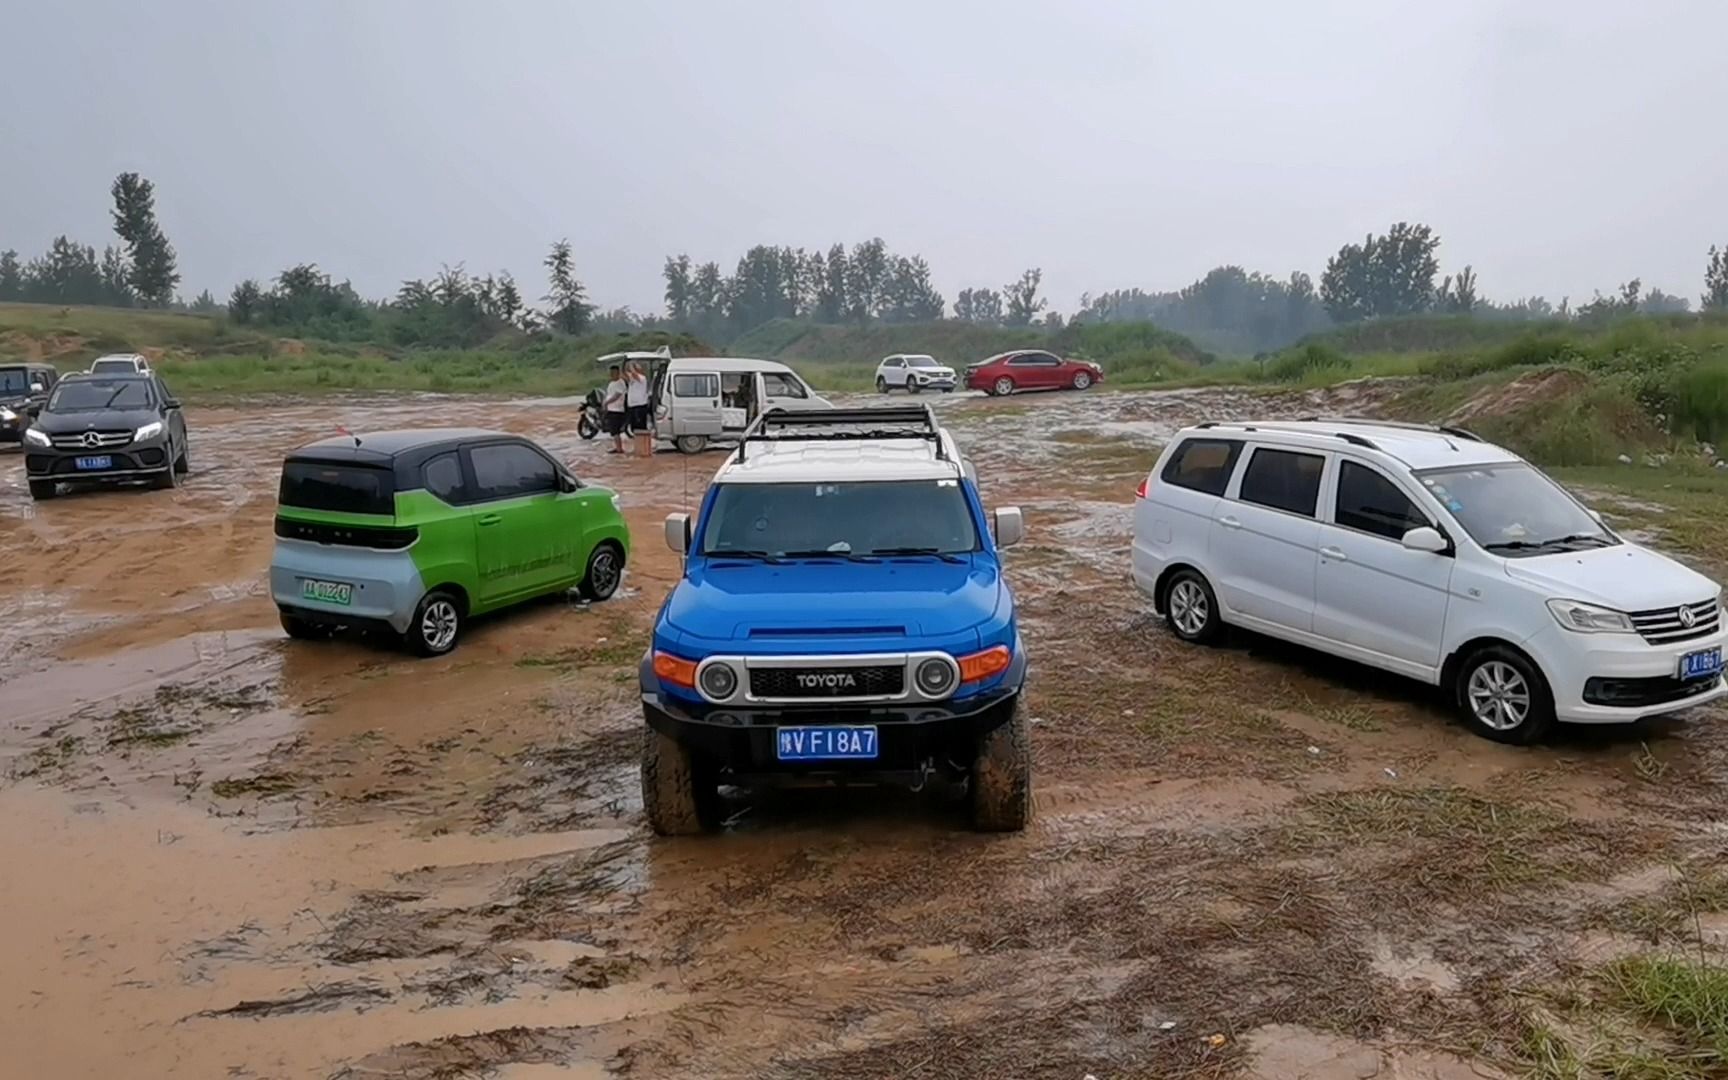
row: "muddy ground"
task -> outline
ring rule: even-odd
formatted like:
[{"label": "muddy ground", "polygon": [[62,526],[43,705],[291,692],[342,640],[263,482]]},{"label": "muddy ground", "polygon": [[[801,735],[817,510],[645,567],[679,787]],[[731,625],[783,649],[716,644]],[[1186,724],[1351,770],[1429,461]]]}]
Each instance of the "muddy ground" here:
[{"label": "muddy ground", "polygon": [[[1588,998],[1596,966],[1633,951],[1721,945],[1728,925],[1702,896],[1728,843],[1728,738],[1717,710],[1633,730],[1565,732],[1543,748],[1506,749],[1469,736],[1423,688],[1259,639],[1201,651],[1174,642],[1128,583],[1126,552],[1132,491],[1169,430],[1201,418],[1373,409],[1373,387],[1252,400],[1237,390],[942,400],[942,408],[978,465],[987,503],[1026,507],[1031,537],[1008,557],[1031,651],[1037,823],[1022,836],[974,836],[951,792],[742,795],[726,832],[700,841],[651,839],[639,812],[634,664],[678,563],[658,540],[664,513],[693,507],[721,455],[625,462],[574,438],[572,404],[431,398],[273,403],[193,409],[192,478],[179,491],[108,491],[31,504],[17,453],[0,453],[0,1076],[15,1077],[1099,1077],[1463,1077],[1512,1075],[1532,1067],[1532,1035]],[[453,423],[497,426],[539,437],[586,477],[619,488],[637,542],[624,591],[608,604],[555,600],[479,624],[454,656],[423,662],[366,641],[289,643],[264,590],[277,466],[283,451],[334,429]],[[1658,522],[1664,506],[1628,500],[1627,513]],[[1688,555],[1718,570],[1728,545]]]}]

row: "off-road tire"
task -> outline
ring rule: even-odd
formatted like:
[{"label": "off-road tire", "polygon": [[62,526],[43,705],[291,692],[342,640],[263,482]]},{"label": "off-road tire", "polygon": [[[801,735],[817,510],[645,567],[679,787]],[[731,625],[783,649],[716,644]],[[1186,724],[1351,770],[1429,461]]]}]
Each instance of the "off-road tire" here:
[{"label": "off-road tire", "polygon": [[313,622],[285,612],[279,612],[279,619],[282,629],[290,638],[298,640],[327,640],[333,636],[335,630],[327,625]]},{"label": "off-road tire", "polygon": [[1016,702],[1012,717],[979,740],[971,771],[972,824],[975,830],[988,832],[1010,832],[1023,830],[1033,815],[1030,744],[1027,723]]},{"label": "off-road tire", "polygon": [[1011,377],[1004,376],[995,380],[990,391],[993,396],[1009,396],[1015,391],[1015,385]]},{"label": "off-road tire", "polygon": [[[435,589],[424,596],[416,608],[408,628],[403,637],[405,646],[416,655],[423,657],[433,657],[447,654],[454,650],[460,642],[466,621],[466,614],[460,601],[450,593]],[[428,613],[438,604],[448,604],[455,617],[454,631],[447,639],[436,640],[428,636],[427,619]]]},{"label": "off-road tire", "polygon": [[31,496],[34,501],[45,501],[56,497],[58,493],[58,487],[57,482],[50,480],[31,480],[28,485]]},{"label": "off-road tire", "polygon": [[876,390],[878,394],[887,395],[889,391],[889,388],[885,378],[879,375],[875,380]]},{"label": "off-road tire", "polygon": [[694,454],[699,453],[706,448],[708,440],[706,435],[692,434],[688,434],[677,437],[676,446],[679,451],[686,454]]},{"label": "off-road tire", "polygon": [[[1196,644],[1209,644],[1217,641],[1223,632],[1224,625],[1215,593],[1202,574],[1192,569],[1183,569],[1176,572],[1166,584],[1162,600],[1166,621],[1173,633],[1182,640]],[[1203,615],[1197,622],[1184,616],[1183,612],[1192,610],[1192,589],[1198,588],[1199,602],[1203,607]]]},{"label": "off-road tire", "polygon": [[640,773],[643,807],[653,832],[662,836],[688,836],[713,831],[720,822],[718,787],[711,773],[681,743],[644,725]]},{"label": "off-road tire", "polygon": [[[621,583],[625,562],[625,556],[617,544],[607,541],[596,546],[590,555],[579,590],[581,596],[590,601],[605,601],[613,596]],[[597,564],[601,564],[603,555],[611,560],[610,573],[603,572],[597,575]]]},{"label": "off-road tire", "polygon": [[[1512,745],[1530,745],[1542,739],[1556,723],[1555,708],[1551,689],[1539,668],[1519,651],[1505,646],[1490,645],[1477,650],[1459,664],[1452,689],[1458,709],[1466,725],[1473,733],[1496,742]],[[1502,665],[1515,671],[1527,689],[1527,711],[1522,722],[1511,728],[1494,727],[1478,718],[1470,697],[1471,681],[1476,672],[1490,665]]]},{"label": "off-road tire", "polygon": [[1086,372],[1078,372],[1073,376],[1072,383],[1073,388],[1078,391],[1083,391],[1089,388],[1092,384],[1093,380],[1091,375]]}]

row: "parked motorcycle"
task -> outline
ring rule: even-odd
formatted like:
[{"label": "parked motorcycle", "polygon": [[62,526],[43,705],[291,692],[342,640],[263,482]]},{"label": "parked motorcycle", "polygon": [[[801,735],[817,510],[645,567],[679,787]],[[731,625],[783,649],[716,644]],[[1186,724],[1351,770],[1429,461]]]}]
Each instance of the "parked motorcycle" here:
[{"label": "parked motorcycle", "polygon": [[578,433],[583,440],[592,440],[601,431],[601,421],[602,398],[598,389],[589,392],[583,402],[578,422]]}]

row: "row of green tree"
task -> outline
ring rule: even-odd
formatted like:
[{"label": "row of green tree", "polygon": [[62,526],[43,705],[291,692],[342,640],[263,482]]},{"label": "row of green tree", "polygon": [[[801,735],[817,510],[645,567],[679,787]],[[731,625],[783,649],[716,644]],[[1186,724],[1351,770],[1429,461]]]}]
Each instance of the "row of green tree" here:
[{"label": "row of green tree", "polygon": [[[758,244],[745,252],[728,275],[713,261],[697,264],[684,253],[664,260],[664,315],[639,315],[624,307],[602,312],[589,302],[568,240],[555,242],[545,258],[546,292],[532,305],[508,272],[474,276],[459,263],[425,279],[407,280],[388,300],[368,300],[312,263],[288,267],[267,283],[247,279],[233,288],[225,308],[233,321],[321,339],[383,341],[408,346],[476,345],[506,331],[534,335],[659,328],[690,332],[722,344],[775,319],[796,319],[828,324],[919,323],[947,318],[986,325],[1063,327],[1064,321],[1041,294],[1042,273],[1033,267],[1002,287],[961,288],[951,304],[935,286],[925,257],[892,253],[880,237],[853,244],[810,249]],[[1081,297],[1075,320],[1102,322],[1151,321],[1226,354],[1274,350],[1329,326],[1433,312],[1493,319],[1602,319],[1626,314],[1686,312],[1690,301],[1633,280],[1574,309],[1568,297],[1556,305],[1539,296],[1499,304],[1482,297],[1473,267],[1440,275],[1440,237],[1428,225],[1403,222],[1342,247],[1327,263],[1318,283],[1301,270],[1282,278],[1223,265],[1178,291],[1122,289]],[[207,291],[189,304],[176,299],[176,254],[156,218],[152,182],[128,171],[111,184],[114,243],[101,250],[58,236],[43,254],[23,262],[15,250],[0,251],[0,299],[69,304],[179,306],[208,313],[223,309]],[[1728,250],[1709,248],[1702,307],[1728,310]]]}]

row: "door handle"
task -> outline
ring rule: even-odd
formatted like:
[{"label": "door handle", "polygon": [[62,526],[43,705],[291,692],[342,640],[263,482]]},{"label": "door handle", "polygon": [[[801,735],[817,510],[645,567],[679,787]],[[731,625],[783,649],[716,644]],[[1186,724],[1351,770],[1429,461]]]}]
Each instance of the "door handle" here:
[{"label": "door handle", "polygon": [[493,513],[489,513],[479,517],[477,523],[481,526],[491,526],[500,523],[501,519],[500,515]]},{"label": "door handle", "polygon": [[1341,548],[1335,547],[1324,547],[1320,549],[1319,554],[1324,558],[1342,562],[1348,561],[1348,556]]},{"label": "door handle", "polygon": [[1219,524],[1225,528],[1234,529],[1238,529],[1242,528],[1242,523],[1236,518],[1232,516],[1226,516],[1219,519]]}]

